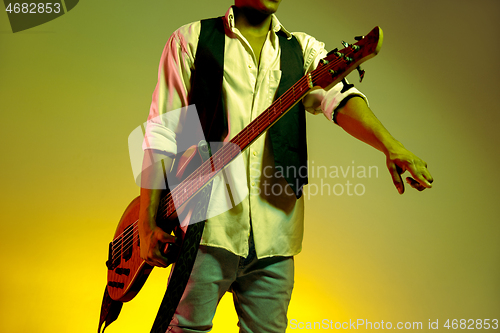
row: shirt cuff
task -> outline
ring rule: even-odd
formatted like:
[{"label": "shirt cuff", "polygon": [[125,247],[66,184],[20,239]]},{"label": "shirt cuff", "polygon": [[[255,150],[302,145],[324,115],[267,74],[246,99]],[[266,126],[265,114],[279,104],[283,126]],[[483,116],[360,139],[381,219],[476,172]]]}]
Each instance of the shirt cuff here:
[{"label": "shirt cuff", "polygon": [[344,105],[347,100],[355,96],[358,96],[364,99],[368,105],[368,101],[365,95],[358,90],[352,85],[343,80],[343,81],[337,84],[328,91],[325,96],[321,103],[321,108],[326,118],[330,121],[336,123],[336,115],[339,108]]},{"label": "shirt cuff", "polygon": [[150,121],[148,121],[146,127],[146,131],[142,147],[143,150],[152,149],[165,152],[165,153],[175,155],[177,154],[177,146],[174,132],[161,124]]}]

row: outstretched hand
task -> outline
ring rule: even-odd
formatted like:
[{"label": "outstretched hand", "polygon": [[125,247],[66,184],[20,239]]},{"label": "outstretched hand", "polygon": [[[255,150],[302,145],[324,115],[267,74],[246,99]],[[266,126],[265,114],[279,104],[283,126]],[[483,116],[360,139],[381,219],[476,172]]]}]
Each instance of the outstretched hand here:
[{"label": "outstretched hand", "polygon": [[412,187],[420,191],[432,187],[433,179],[427,168],[427,163],[408,150],[389,133],[369,108],[365,100],[357,96],[347,101],[345,105],[338,110],[336,119],[338,124],[347,132],[353,136],[381,151],[386,155],[386,164],[395,185],[400,194],[404,194],[404,184],[401,175],[408,170],[411,176],[406,178],[407,183]]},{"label": "outstretched hand", "polygon": [[402,147],[387,155],[386,165],[391,175],[394,184],[400,194],[403,194],[405,189],[401,175],[407,171],[411,174],[411,177],[406,177],[406,182],[412,187],[420,191],[432,187],[433,178],[427,168],[427,163],[403,147]]}]

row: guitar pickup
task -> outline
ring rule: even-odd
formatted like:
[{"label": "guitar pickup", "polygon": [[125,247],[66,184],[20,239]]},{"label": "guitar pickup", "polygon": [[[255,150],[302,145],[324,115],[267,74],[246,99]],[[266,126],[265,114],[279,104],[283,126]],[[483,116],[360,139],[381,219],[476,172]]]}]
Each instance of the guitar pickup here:
[{"label": "guitar pickup", "polygon": [[115,273],[119,275],[124,275],[128,276],[130,273],[130,269],[120,268],[121,267],[117,268],[116,267]]},{"label": "guitar pickup", "polygon": [[109,281],[111,282],[108,282],[108,286],[110,287],[122,289],[124,288],[124,283],[117,282],[113,281]]}]

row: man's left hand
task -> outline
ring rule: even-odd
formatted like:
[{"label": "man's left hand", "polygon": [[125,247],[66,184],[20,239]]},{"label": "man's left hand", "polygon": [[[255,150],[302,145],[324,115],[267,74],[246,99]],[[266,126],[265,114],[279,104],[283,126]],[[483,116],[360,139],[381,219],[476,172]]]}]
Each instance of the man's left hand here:
[{"label": "man's left hand", "polygon": [[407,177],[406,180],[409,185],[419,191],[432,187],[433,178],[427,168],[427,163],[402,146],[387,155],[386,165],[391,175],[395,186],[400,194],[404,194],[404,184],[401,175],[408,170],[412,177]]}]

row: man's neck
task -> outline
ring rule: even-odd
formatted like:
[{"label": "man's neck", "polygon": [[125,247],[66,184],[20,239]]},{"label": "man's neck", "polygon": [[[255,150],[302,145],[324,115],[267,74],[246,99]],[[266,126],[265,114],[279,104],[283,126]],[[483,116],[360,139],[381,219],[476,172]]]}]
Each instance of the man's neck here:
[{"label": "man's neck", "polygon": [[272,19],[272,14],[265,14],[261,12],[254,9],[243,7],[233,7],[235,14],[235,26],[245,35],[250,35],[253,37],[262,37],[266,35],[270,28],[271,23]]}]

